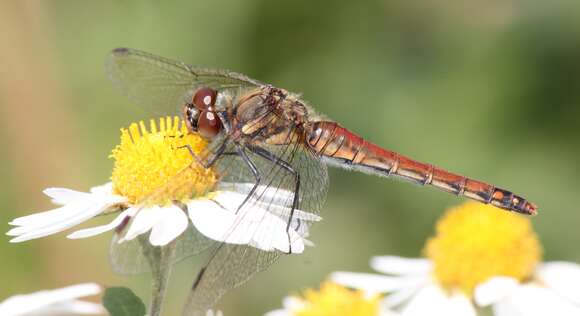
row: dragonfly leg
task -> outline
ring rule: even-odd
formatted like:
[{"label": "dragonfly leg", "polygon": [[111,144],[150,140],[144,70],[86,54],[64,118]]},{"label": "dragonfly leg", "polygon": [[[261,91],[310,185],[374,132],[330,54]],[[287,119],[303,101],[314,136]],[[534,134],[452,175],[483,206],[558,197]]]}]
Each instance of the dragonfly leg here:
[{"label": "dragonfly leg", "polygon": [[[213,155],[205,162],[196,154],[195,153],[190,145],[186,145],[177,147],[179,149],[186,148],[195,161],[206,169],[210,168],[222,155],[224,155],[225,150],[227,147],[228,143],[227,138],[222,144],[221,143]],[[229,154],[231,153],[226,153]]]},{"label": "dragonfly leg", "polygon": [[188,150],[190,154],[197,163],[205,168],[205,166],[203,162],[199,157],[193,150],[189,144],[185,145],[177,147],[177,149],[181,149],[185,148],[188,149]]},{"label": "dragonfly leg", "polygon": [[[298,209],[299,198],[300,182],[300,174],[287,162],[281,159],[275,155],[268,151],[260,147],[248,147],[252,152],[267,160],[268,160],[281,167],[288,172],[293,175],[295,184],[292,208],[291,208],[287,224],[286,231],[288,238],[289,246],[289,250],[288,254],[292,254],[290,233],[289,233],[291,225],[295,210]],[[300,224],[300,221],[298,221],[298,228]]]},{"label": "dragonfly leg", "polygon": [[236,146],[237,153],[246,163],[255,177],[255,183],[243,201],[238,207],[236,211],[236,215],[241,209],[254,194],[258,187],[261,181],[261,175],[258,169],[251,159],[249,158],[244,150],[244,148],[240,146],[238,146],[237,148]]},{"label": "dragonfly leg", "polygon": [[206,168],[210,167],[222,156],[240,156],[246,163],[248,165],[256,180],[254,185],[242,203],[237,207],[236,215],[242,207],[246,204],[249,199],[255,192],[261,181],[261,177],[259,171],[255,165],[247,155],[244,151],[243,147],[239,146],[236,147],[236,152],[225,152],[228,142],[224,141],[218,148],[213,156],[205,163],[193,152],[192,148],[188,145],[182,146],[178,148],[187,148],[192,156],[196,159],[198,163]]}]

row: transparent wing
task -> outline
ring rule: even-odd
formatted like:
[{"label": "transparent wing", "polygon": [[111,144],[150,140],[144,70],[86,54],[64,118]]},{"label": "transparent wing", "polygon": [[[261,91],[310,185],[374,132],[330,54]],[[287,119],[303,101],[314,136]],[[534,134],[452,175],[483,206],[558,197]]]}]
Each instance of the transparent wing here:
[{"label": "transparent wing", "polygon": [[[268,160],[252,151],[248,150],[248,158],[255,164],[261,175],[261,185],[239,211],[242,217],[238,222],[244,222],[244,217],[255,216],[256,209],[265,209],[269,211],[260,218],[252,220],[259,222],[256,226],[249,226],[253,231],[244,232],[256,238],[261,249],[256,249],[255,245],[236,245],[224,243],[214,250],[207,263],[200,273],[188,298],[183,315],[204,315],[205,311],[213,306],[227,291],[244,283],[256,273],[267,268],[281,255],[289,251],[289,244],[294,244],[294,240],[286,241],[286,248],[279,246],[280,238],[267,239],[285,233],[285,229],[280,233],[280,226],[275,223],[279,219],[288,222],[294,199],[295,176],[279,164]],[[294,238],[307,238],[309,228],[313,221],[307,220],[316,216],[324,202],[328,186],[328,177],[325,165],[316,157],[296,143],[284,146],[266,146],[260,147],[286,163],[299,174],[300,180],[298,211],[295,212],[290,228],[297,233]],[[240,156],[230,156],[221,160],[219,167],[224,171],[224,180],[231,185],[234,190],[243,194],[249,194],[249,183],[253,183],[255,178],[247,164]],[[229,233],[235,235],[240,226],[247,227],[247,225],[234,225]]]},{"label": "transparent wing", "polygon": [[230,289],[234,288],[246,282],[256,273],[265,269],[275,262],[281,255],[280,251],[272,252],[263,251],[253,247],[242,245],[234,245],[222,243],[220,248],[216,252],[210,265],[208,265],[198,284],[197,288],[191,291],[183,311],[183,316],[205,316],[207,310],[211,309],[216,302]]},{"label": "transparent wing", "polygon": [[191,66],[181,62],[172,60],[137,50],[126,48],[117,48],[111,52],[106,61],[105,67],[110,79],[119,90],[137,104],[145,107],[153,113],[165,115],[178,112],[182,104],[191,97],[194,91],[201,86],[207,86],[219,91],[223,90],[262,86],[263,84],[258,81],[241,74],[225,70],[207,69]]},{"label": "transparent wing", "polygon": [[[141,243],[136,239],[120,243],[118,242],[120,233],[115,233],[110,245],[109,258],[113,271],[116,273],[128,275],[133,274],[137,274],[151,271],[150,265],[144,255]],[[216,244],[216,242],[199,233],[191,224],[183,234],[176,239],[175,253],[172,259],[172,264],[176,263],[198,253],[202,252],[212,246]]]}]

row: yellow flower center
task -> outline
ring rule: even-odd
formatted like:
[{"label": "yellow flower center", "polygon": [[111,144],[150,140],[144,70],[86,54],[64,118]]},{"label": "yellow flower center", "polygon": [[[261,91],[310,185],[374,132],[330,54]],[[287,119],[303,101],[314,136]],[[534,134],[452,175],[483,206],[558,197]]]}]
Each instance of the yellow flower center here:
[{"label": "yellow flower center", "polygon": [[185,124],[177,117],[159,118],[159,126],[152,119],[148,129],[144,122],[132,123],[128,129],[121,129],[121,142],[112,152],[111,156],[115,161],[111,178],[115,193],[127,197],[130,203],[140,203],[164,205],[176,200],[181,201],[205,194],[214,187],[218,177],[212,169],[206,169],[195,161],[189,150],[189,148],[198,156],[207,146],[207,142],[200,135],[189,133]]},{"label": "yellow flower center", "polygon": [[292,314],[296,316],[331,316],[338,315],[361,316],[372,316],[379,315],[379,305],[380,297],[377,295],[370,296],[366,295],[361,291],[355,291],[347,289],[339,285],[329,282],[324,282],[319,291],[309,289],[304,292],[303,298],[297,298],[303,302],[304,306]]},{"label": "yellow flower center", "polygon": [[542,248],[528,218],[501,210],[489,205],[473,202],[469,202],[460,206],[450,209],[436,225],[436,235],[427,241],[424,251],[427,257],[431,259],[434,264],[434,274],[439,283],[449,291],[458,289],[471,296],[475,286],[493,276],[507,276],[515,278],[521,281],[530,277],[542,255]]}]

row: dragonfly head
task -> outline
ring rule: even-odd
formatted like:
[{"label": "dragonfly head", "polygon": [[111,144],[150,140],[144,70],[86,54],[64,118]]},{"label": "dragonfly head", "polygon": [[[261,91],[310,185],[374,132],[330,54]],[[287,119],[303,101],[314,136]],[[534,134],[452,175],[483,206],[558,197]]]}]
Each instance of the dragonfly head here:
[{"label": "dragonfly head", "polygon": [[198,133],[206,138],[211,139],[217,135],[222,130],[223,126],[221,120],[215,111],[215,104],[217,96],[217,91],[208,87],[203,87],[196,91],[196,92],[193,96],[191,103],[186,103],[184,107],[184,115],[187,126],[191,133]]}]

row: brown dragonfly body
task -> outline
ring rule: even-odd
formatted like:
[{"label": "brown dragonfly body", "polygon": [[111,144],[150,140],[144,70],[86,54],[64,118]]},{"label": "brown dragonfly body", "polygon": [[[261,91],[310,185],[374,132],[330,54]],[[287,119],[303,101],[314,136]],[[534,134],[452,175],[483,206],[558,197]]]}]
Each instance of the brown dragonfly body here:
[{"label": "brown dragonfly body", "polygon": [[416,161],[392,151],[385,149],[367,141],[345,128],[334,122],[323,121],[311,123],[309,132],[307,142],[317,153],[335,165],[346,167],[350,166],[354,169],[382,176],[395,176],[422,185],[431,185],[444,191],[469,198],[484,203],[490,203],[496,207],[529,215],[536,215],[536,206],[525,199],[511,192],[486,183],[455,174],[429,164]]},{"label": "brown dragonfly body", "polygon": [[[292,142],[301,142],[326,163],[335,166],[385,177],[394,176],[421,185],[431,185],[446,192],[462,196],[507,210],[529,215],[536,215],[536,206],[520,196],[508,191],[483,182],[452,173],[429,164],[416,161],[395,152],[385,149],[366,140],[335,122],[317,119],[317,115],[297,97],[282,89],[267,86],[243,94],[236,104],[232,104],[234,122],[234,129],[238,128],[241,134],[250,142],[256,144],[265,143],[277,145],[286,145]],[[265,103],[269,109],[259,114]]]}]

